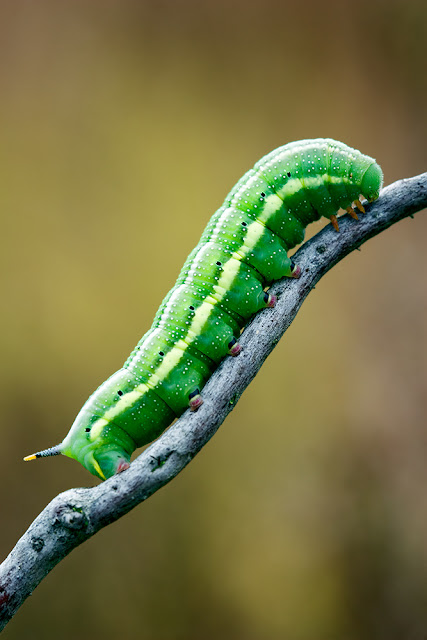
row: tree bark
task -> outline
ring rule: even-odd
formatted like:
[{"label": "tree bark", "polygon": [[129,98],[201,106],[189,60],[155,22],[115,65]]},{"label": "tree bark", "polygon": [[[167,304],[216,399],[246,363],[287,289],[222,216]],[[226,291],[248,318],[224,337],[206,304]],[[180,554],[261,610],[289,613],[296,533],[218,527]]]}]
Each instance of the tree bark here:
[{"label": "tree bark", "polygon": [[40,582],[67,554],[102,528],[121,517],[171,480],[187,465],[215,433],[293,320],[305,298],[324,274],[338,262],[369,239],[404,218],[427,207],[427,172],[415,177],[398,181],[384,189],[376,203],[366,204],[366,215],[360,214],[358,223],[347,215],[339,218],[340,234],[328,225],[313,238],[302,246],[294,256],[294,260],[301,268],[301,276],[298,280],[286,279],[274,283],[269,292],[277,295],[278,301],[274,309],[267,309],[257,314],[245,329],[241,337],[242,353],[236,358],[228,357],[224,360],[203,389],[204,404],[195,414],[188,411],[134,461],[128,470],[92,488],[71,489],[55,497],[32,523],[0,567],[0,631]]}]

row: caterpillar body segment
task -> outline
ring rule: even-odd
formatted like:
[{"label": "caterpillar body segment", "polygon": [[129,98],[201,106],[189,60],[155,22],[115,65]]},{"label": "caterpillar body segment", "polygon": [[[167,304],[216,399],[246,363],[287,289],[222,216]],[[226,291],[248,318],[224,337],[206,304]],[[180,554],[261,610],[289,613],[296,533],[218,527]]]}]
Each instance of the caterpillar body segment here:
[{"label": "caterpillar body segment", "polygon": [[369,202],[377,198],[382,184],[382,172],[375,160],[344,144],[330,139],[316,139],[294,142],[278,148],[264,157],[238,181],[207,225],[199,243],[186,260],[175,285],[162,302],[151,327],[137,345],[123,366],[99,387],[86,402],[62,443],[26,458],[31,459],[61,453],[77,460],[98,478],[105,479],[128,468],[131,455],[135,449],[156,439],[172,421],[189,407],[195,412],[203,402],[201,390],[219,363],[228,354],[237,357],[241,350],[238,340],[242,329],[250,318],[261,309],[274,306],[277,300],[265,290],[272,282],[283,277],[299,277],[300,269],[287,255],[288,251],[303,240],[306,225],[324,216],[339,230],[336,214],[341,207],[357,219],[352,203],[363,213],[364,209],[359,199],[361,193]]}]

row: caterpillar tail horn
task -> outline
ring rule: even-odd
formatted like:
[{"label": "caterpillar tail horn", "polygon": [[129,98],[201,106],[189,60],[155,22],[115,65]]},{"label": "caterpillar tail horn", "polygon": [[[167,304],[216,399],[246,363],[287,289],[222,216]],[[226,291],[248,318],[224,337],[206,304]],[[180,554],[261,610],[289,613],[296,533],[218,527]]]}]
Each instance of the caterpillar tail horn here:
[{"label": "caterpillar tail horn", "polygon": [[60,444],[49,448],[33,454],[24,457],[24,461],[29,461],[34,460],[41,457],[45,457],[58,455],[62,453],[62,448]]}]

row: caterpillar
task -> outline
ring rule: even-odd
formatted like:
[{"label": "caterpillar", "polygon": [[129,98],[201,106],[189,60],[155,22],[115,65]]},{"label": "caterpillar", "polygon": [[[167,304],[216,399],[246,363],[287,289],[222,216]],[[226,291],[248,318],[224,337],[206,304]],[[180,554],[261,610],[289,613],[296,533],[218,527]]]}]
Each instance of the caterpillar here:
[{"label": "caterpillar", "polygon": [[89,398],[78,414],[68,434],[60,444],[23,458],[27,460],[60,454],[76,459],[94,475],[104,480],[128,468],[133,451],[157,438],[171,422],[189,408],[195,412],[203,402],[201,389],[226,354],[237,357],[241,350],[238,340],[242,329],[251,317],[263,308],[275,306],[276,298],[267,291],[272,282],[284,277],[298,278],[301,270],[287,255],[289,250],[303,241],[306,225],[324,216],[339,230],[337,212],[341,208],[357,219],[352,203],[363,213],[360,195],[370,201],[378,198],[383,179],[382,170],[373,158],[332,139],[314,139],[289,143],[274,150],[262,158],[235,185],[208,223],[197,246],[189,255],[172,290],[165,297],[148,332],[144,335],[122,367],[102,384]]}]

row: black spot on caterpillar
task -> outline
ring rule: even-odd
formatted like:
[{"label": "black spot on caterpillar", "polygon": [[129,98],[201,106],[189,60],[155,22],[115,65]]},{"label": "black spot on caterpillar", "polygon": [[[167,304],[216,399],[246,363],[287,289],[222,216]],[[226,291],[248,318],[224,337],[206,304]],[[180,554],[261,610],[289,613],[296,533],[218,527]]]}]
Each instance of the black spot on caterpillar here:
[{"label": "black spot on caterpillar", "polygon": [[196,411],[203,401],[200,390],[226,354],[237,356],[241,349],[238,341],[241,331],[251,316],[261,309],[275,304],[275,297],[264,291],[274,281],[284,277],[299,277],[300,269],[287,255],[288,251],[303,240],[306,226],[323,216],[329,219],[338,231],[337,212],[341,207],[357,218],[352,206],[353,200],[360,211],[364,209],[358,199],[361,194],[370,201],[377,199],[382,183],[382,172],[375,160],[339,142],[329,139],[317,139],[290,143],[269,153],[241,178],[208,223],[199,243],[187,259],[175,285],[162,302],[151,328],[142,338],[124,365],[95,391],[79,413],[70,431],[61,444],[24,458],[28,460],[62,453],[79,461],[92,473],[103,479],[128,468],[131,454],[137,448],[155,439],[172,421],[189,407]]}]

